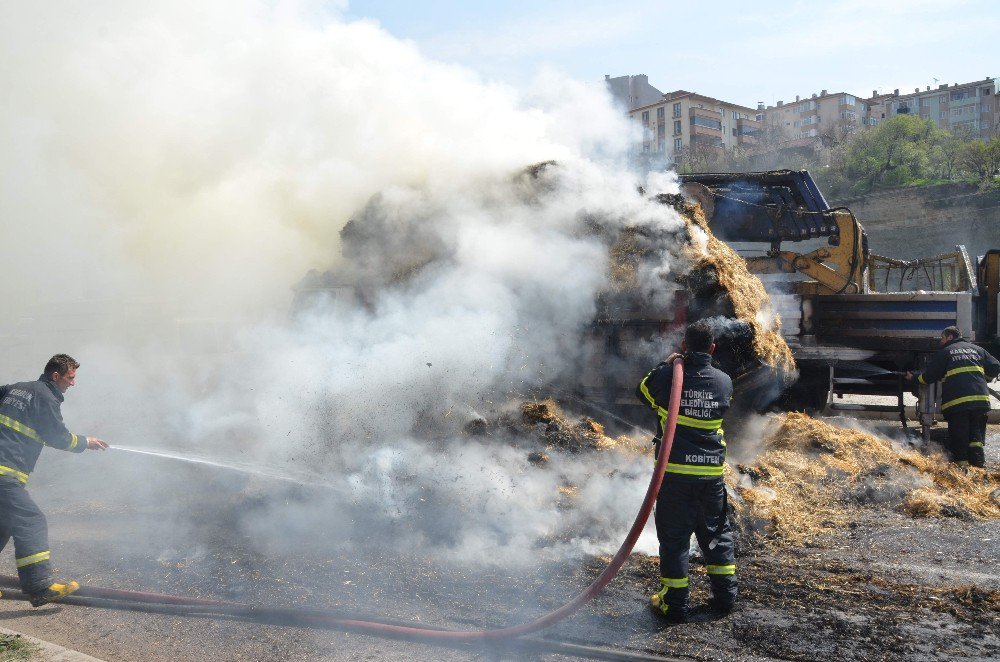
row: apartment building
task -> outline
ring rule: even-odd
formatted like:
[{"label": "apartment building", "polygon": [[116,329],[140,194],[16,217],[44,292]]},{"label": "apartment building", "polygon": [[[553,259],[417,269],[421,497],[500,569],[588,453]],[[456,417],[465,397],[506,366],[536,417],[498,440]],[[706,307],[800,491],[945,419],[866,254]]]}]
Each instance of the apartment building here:
[{"label": "apartment building", "polygon": [[609,92],[618,104],[628,110],[632,110],[639,107],[654,103],[663,97],[663,93],[648,82],[648,76],[643,74],[619,76],[613,78],[609,75],[605,75],[605,84]]},{"label": "apartment building", "polygon": [[838,139],[858,126],[872,124],[869,113],[870,105],[868,101],[846,92],[829,93],[823,89],[819,94],[814,93],[808,98],[795,97],[795,101],[787,103],[779,100],[775,106],[758,107],[762,112],[764,125],[779,135],[771,137],[775,144],[787,147],[822,146],[824,137]]},{"label": "apartment building", "polygon": [[961,84],[941,84],[935,90],[928,86],[922,91],[918,88],[909,94],[901,94],[897,88],[892,94],[879,95],[875,90],[871,101],[871,116],[877,120],[887,119],[900,114],[910,114],[933,121],[939,128],[961,135],[988,138],[1000,128],[1000,95],[994,78],[986,78],[979,81]]},{"label": "apartment building", "polygon": [[707,146],[721,148],[731,148],[738,145],[754,146],[761,125],[754,109],[683,90],[663,94],[658,101],[631,109],[629,116],[642,127],[643,133],[640,151],[644,154],[660,156],[668,161],[675,161],[683,149],[695,146]]}]

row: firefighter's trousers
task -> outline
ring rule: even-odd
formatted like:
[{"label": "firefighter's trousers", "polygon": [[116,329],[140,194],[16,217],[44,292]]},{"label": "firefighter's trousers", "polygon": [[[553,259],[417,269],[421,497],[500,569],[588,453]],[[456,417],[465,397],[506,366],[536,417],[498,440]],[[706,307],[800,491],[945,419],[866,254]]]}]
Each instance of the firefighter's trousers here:
[{"label": "firefighter's trousers", "polygon": [[952,461],[961,464],[971,464],[972,466],[983,467],[985,463],[985,453],[984,449],[988,410],[967,410],[944,414],[948,425],[948,451]]},{"label": "firefighter's trousers", "polygon": [[25,488],[23,484],[12,478],[0,477],[0,550],[6,547],[9,540],[13,537],[16,562],[22,590],[26,593],[31,594],[44,591],[52,582],[47,525],[46,519]]},{"label": "firefighter's trousers", "polygon": [[667,473],[658,495],[655,514],[655,524],[659,541],[661,580],[668,589],[663,601],[675,612],[686,612],[689,591],[688,574],[690,537],[693,532],[704,555],[714,599],[725,602],[734,602],[737,592],[733,538],[727,515],[727,502],[724,480],[720,478],[692,480],[674,479]]}]

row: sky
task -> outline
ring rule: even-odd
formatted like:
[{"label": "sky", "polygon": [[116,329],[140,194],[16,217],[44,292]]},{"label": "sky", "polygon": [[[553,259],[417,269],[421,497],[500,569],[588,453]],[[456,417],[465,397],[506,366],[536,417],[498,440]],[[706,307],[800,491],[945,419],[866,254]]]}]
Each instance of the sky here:
[{"label": "sky", "polygon": [[870,0],[759,2],[723,0],[710,3],[644,1],[617,3],[590,0],[508,1],[429,0],[417,3],[406,0],[350,0],[345,11],[348,18],[370,18],[397,37],[412,41],[427,57],[470,67],[486,79],[523,87],[542,71],[550,68],[582,81],[598,81],[606,75],[647,74],[652,85],[664,92],[685,89],[748,106],[794,100],[795,95],[845,91],[866,98],[876,89],[881,93],[980,80],[1000,75],[1000,54],[995,46],[1000,20],[1000,4],[992,0]]}]

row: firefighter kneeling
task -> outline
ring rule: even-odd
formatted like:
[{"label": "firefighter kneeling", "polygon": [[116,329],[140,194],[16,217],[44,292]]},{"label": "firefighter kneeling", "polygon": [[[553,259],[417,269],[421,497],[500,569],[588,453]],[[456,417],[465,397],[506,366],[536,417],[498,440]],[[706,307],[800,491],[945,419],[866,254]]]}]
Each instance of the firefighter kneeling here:
[{"label": "firefighter kneeling", "polygon": [[[733,539],[727,516],[726,490],[723,478],[726,448],[722,427],[723,415],[730,405],[733,389],[731,378],[711,365],[711,356],[715,349],[714,336],[709,325],[703,321],[688,325],[682,347],[684,363],[683,387],[674,438],[655,510],[655,522],[660,548],[661,590],[650,598],[651,607],[671,622],[686,621],[689,590],[688,566],[690,536],[694,533],[704,555],[713,595],[711,606],[717,612],[730,613],[737,597]],[[672,363],[681,354],[672,354],[645,377],[637,388],[637,396],[656,411],[659,421],[659,433],[655,441],[658,455],[666,424],[674,367]]]}]

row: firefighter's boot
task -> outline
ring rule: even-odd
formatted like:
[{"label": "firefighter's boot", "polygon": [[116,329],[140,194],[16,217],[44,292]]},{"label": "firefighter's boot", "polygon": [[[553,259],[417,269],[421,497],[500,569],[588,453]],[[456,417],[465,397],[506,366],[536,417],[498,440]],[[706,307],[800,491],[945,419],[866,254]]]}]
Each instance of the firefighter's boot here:
[{"label": "firefighter's boot", "polygon": [[985,459],[984,444],[981,442],[974,442],[969,444],[968,455],[969,459],[969,463],[972,467],[985,468]]},{"label": "firefighter's boot", "polygon": [[79,589],[79,584],[75,581],[69,581],[65,583],[53,583],[48,588],[41,592],[32,594],[29,597],[30,602],[33,607],[39,607],[67,596],[73,593]]},{"label": "firefighter's boot", "polygon": [[650,597],[649,604],[651,609],[659,616],[672,623],[682,623],[686,621],[687,578],[680,580],[665,578],[661,578],[661,590]]}]

